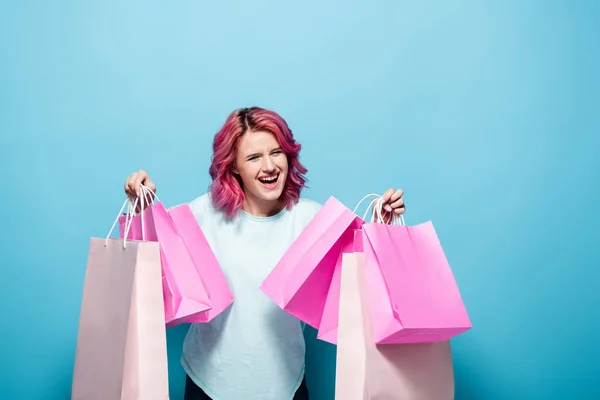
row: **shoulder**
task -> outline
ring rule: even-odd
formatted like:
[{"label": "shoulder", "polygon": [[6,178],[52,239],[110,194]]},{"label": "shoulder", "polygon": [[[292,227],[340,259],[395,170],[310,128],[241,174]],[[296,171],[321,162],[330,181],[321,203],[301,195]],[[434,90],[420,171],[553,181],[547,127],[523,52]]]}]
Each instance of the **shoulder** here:
[{"label": "shoulder", "polygon": [[205,193],[188,202],[189,207],[196,218],[201,225],[206,218],[218,212],[214,207],[210,193]]},{"label": "shoulder", "polygon": [[199,212],[205,212],[206,208],[211,204],[210,193],[206,193],[202,195],[197,197],[189,202],[189,206],[194,213]]},{"label": "shoulder", "polygon": [[308,218],[311,218],[321,209],[322,205],[314,200],[306,198],[300,198],[294,207],[296,213],[297,213]]},{"label": "shoulder", "polygon": [[304,229],[305,229],[322,207],[321,204],[311,199],[305,198],[300,198],[294,205],[290,213],[289,219],[286,218],[287,221],[292,224],[294,230],[297,236]]}]

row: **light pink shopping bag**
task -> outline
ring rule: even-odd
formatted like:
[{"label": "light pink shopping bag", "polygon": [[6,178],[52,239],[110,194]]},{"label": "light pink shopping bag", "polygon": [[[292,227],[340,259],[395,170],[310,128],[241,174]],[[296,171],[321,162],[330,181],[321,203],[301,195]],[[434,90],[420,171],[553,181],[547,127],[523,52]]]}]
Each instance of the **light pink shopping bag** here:
[{"label": "light pink shopping bag", "polygon": [[281,308],[317,329],[321,319],[334,269],[339,257],[343,241],[342,237],[345,231],[350,228],[359,228],[364,221],[334,198],[330,197],[313,218],[263,282],[260,289]]},{"label": "light pink shopping bag", "polygon": [[[191,319],[204,320],[208,318],[207,312],[212,308],[207,290],[185,243],[171,217],[161,202],[157,201],[143,210],[140,214],[133,216],[120,216],[120,233],[123,238],[127,224],[130,224],[128,239],[158,241],[160,246],[163,276],[163,291],[166,326],[171,327],[187,322]],[[182,220],[181,215],[178,221]]]},{"label": "light pink shopping bag", "polygon": [[167,351],[163,302],[160,254],[157,242],[124,241],[120,239],[105,239],[91,238],[82,298],[71,395],[72,400],[108,400],[169,399]]},{"label": "light pink shopping bag", "polygon": [[468,330],[472,326],[456,282],[432,223],[428,222],[414,226],[390,225],[375,223],[367,223],[362,226],[364,233],[363,245],[365,256],[367,283],[373,323],[375,342],[380,343],[412,343],[445,341]]},{"label": "light pink shopping bag", "polygon": [[454,396],[454,377],[451,350],[449,341],[433,343],[377,345],[374,341],[363,253],[345,253],[342,257],[341,287],[340,291],[336,370],[335,400],[452,400]]},{"label": "light pink shopping bag", "polygon": [[348,253],[362,252],[363,248],[362,241],[363,237],[363,233],[361,229],[349,229],[342,235],[342,245],[337,260],[327,296],[321,319],[319,324],[317,338],[332,343],[337,343],[339,306],[340,304],[340,295],[343,254]]}]

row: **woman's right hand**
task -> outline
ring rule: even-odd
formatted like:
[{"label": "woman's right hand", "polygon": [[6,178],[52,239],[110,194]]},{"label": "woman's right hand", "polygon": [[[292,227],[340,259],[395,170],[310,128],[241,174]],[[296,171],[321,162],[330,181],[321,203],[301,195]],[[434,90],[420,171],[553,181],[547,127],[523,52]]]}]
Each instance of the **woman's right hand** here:
[{"label": "woman's right hand", "polygon": [[[141,186],[144,185],[155,193],[156,191],[156,185],[152,181],[147,173],[143,170],[139,170],[139,171],[132,173],[126,180],[124,187],[126,193],[131,199],[135,199],[142,195]],[[144,205],[146,206],[152,201],[154,196],[150,192],[145,197]],[[149,195],[152,198],[148,198]]]}]

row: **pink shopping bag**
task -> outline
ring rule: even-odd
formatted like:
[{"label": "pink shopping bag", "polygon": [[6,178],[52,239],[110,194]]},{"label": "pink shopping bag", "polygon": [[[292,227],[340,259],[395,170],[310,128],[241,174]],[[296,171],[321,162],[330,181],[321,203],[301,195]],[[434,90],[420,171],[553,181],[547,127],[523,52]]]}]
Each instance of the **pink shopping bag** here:
[{"label": "pink shopping bag", "polygon": [[[126,226],[130,224],[127,239],[157,241],[160,247],[162,266],[164,307],[166,326],[171,327],[191,321],[205,322],[212,314],[207,313],[212,308],[209,294],[184,241],[171,217],[162,203],[158,201],[147,207],[139,214],[134,216],[128,215],[119,217],[121,223],[120,231],[123,238]],[[182,221],[182,216],[178,213],[178,222]],[[188,226],[184,226],[183,230],[189,233]],[[188,207],[186,204],[178,207]],[[194,240],[188,237],[188,241]]]},{"label": "pink shopping bag", "polygon": [[163,302],[160,254],[158,242],[125,241],[121,239],[107,239],[91,238],[80,313],[71,395],[72,400],[135,400],[147,398],[169,400],[167,348]]},{"label": "pink shopping bag", "polygon": [[332,196],[330,197],[321,208],[298,237],[260,286],[261,290],[281,308],[291,314],[317,329],[321,319],[333,273],[341,251],[343,233],[350,228],[359,228],[363,221]]},{"label": "pink shopping bag", "polygon": [[377,223],[366,223],[362,227],[364,233],[363,244],[365,256],[365,265],[375,340],[378,343],[412,343],[445,341],[470,329],[472,326],[456,282],[432,223],[428,222],[414,226],[388,225]]},{"label": "pink shopping bag", "polygon": [[340,302],[341,279],[342,271],[342,262],[343,254],[349,253],[362,252],[363,248],[362,242],[363,234],[362,229],[349,229],[342,235],[342,245],[339,253],[330,285],[328,291],[321,319],[319,324],[317,338],[332,343],[337,343],[338,329],[338,318]]},{"label": "pink shopping bag", "polygon": [[204,312],[192,315],[188,318],[184,318],[183,321],[189,323],[204,323],[210,321],[230,306],[233,302],[234,298],[229,285],[219,263],[188,204],[184,204],[168,209],[167,211],[194,264],[196,272],[202,281],[209,299],[210,309]]},{"label": "pink shopping bag", "polygon": [[454,375],[450,343],[446,341],[434,343],[376,345],[374,338],[371,317],[364,259],[363,253],[345,253],[342,258],[336,369],[335,400],[382,400],[395,399],[418,400],[452,400],[454,396]]}]

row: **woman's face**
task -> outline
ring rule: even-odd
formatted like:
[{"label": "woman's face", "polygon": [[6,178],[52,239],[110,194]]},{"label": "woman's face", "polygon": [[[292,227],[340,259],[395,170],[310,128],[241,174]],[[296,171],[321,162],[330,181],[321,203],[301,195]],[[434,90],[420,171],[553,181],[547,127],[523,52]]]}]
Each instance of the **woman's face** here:
[{"label": "woman's face", "polygon": [[236,162],[234,168],[234,173],[238,174],[242,180],[244,193],[247,200],[256,203],[275,202],[279,200],[284,188],[288,172],[288,161],[286,155],[273,134],[265,131],[248,131],[238,140]]}]

